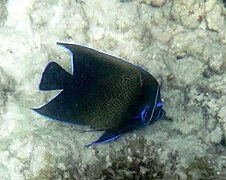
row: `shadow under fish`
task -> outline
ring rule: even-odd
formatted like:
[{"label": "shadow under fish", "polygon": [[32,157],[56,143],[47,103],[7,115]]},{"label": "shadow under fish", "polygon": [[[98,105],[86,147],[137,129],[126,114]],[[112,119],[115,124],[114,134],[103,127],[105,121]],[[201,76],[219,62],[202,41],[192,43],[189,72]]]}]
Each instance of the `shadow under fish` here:
[{"label": "shadow under fish", "polygon": [[58,95],[42,107],[33,110],[42,115],[64,122],[90,126],[94,131],[103,130],[104,132],[97,140],[86,145],[87,147],[95,144],[109,142],[118,138],[123,134],[138,128],[144,127],[156,121],[165,115],[165,112],[162,108],[162,104],[160,96],[160,88],[158,83],[153,76],[143,69],[119,58],[82,45],[58,42],[57,44],[67,49],[71,53],[72,63],[72,73],[70,74],[55,62],[50,62],[46,67],[42,75],[41,81],[39,85],[39,89],[44,91],[55,90],[62,90]]}]

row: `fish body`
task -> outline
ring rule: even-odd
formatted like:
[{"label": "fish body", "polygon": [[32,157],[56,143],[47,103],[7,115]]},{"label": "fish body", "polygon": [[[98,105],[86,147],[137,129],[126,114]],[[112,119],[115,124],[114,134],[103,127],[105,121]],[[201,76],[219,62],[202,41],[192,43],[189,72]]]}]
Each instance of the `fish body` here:
[{"label": "fish body", "polygon": [[76,44],[62,43],[56,43],[67,49],[71,53],[72,63],[72,73],[68,72],[55,62],[50,62],[46,67],[42,75],[41,81],[39,85],[39,89],[44,91],[55,90],[62,90],[56,97],[40,108],[32,109],[38,113],[56,120],[76,124],[87,125],[96,130],[101,130],[105,131],[101,137],[95,141],[87,145],[88,146],[99,143],[108,142],[113,140],[125,133],[141,127],[147,126],[160,118],[164,116],[165,112],[162,108],[162,103],[160,97],[160,88],[158,83],[153,76],[143,69],[119,58],[88,47]]}]

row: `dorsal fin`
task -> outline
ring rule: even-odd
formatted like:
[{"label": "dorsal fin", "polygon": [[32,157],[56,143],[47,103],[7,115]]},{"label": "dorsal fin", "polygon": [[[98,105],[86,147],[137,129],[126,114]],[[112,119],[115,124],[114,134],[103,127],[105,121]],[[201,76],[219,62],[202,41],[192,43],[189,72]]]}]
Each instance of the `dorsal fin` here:
[{"label": "dorsal fin", "polygon": [[72,72],[73,75],[79,74],[83,74],[89,72],[89,70],[93,67],[99,67],[99,66],[108,64],[107,67],[105,66],[106,71],[105,72],[105,73],[109,73],[109,71],[108,67],[114,68],[124,67],[121,65],[125,65],[129,68],[132,64],[117,57],[101,51],[85,46],[77,44],[73,44],[60,42],[57,42],[57,44],[65,49],[70,52],[71,56]]}]

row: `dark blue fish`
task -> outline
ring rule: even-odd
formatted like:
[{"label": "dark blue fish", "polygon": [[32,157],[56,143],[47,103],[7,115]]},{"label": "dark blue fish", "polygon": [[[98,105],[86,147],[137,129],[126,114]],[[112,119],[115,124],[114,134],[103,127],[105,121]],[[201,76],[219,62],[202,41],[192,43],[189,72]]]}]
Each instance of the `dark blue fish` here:
[{"label": "dark blue fish", "polygon": [[162,103],[160,97],[160,88],[158,83],[153,76],[141,68],[111,55],[83,46],[77,44],[57,43],[58,45],[62,46],[71,52],[72,64],[72,73],[70,74],[55,62],[50,62],[45,69],[43,73],[39,88],[44,91],[55,90],[62,90],[56,97],[42,107],[33,110],[40,114],[60,121],[90,126],[94,131],[101,130],[105,131],[101,137],[95,141],[87,145],[88,146],[99,143],[113,141],[125,133],[141,127],[144,127],[156,121],[160,118],[164,116],[165,112],[162,108]]}]

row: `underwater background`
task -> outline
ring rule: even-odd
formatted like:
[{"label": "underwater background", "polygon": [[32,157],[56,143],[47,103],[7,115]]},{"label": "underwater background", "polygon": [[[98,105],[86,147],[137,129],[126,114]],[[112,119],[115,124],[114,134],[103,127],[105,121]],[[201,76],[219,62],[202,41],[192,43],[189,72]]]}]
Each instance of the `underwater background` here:
[{"label": "underwater background", "polygon": [[[81,179],[222,179],[226,179],[226,0],[220,0],[85,0],[0,0],[0,156],[0,179],[6,180]],[[147,70],[157,79],[161,87],[161,93],[166,117],[145,128],[125,134],[119,139],[113,142],[85,148],[84,144],[93,141],[101,132],[82,133],[89,128],[51,121],[34,113],[30,108],[43,104],[56,96],[60,91],[44,92],[38,91],[38,85],[41,78],[41,73],[49,61],[54,60],[70,72],[69,54],[55,45],[57,41],[81,43],[120,57]]]}]

